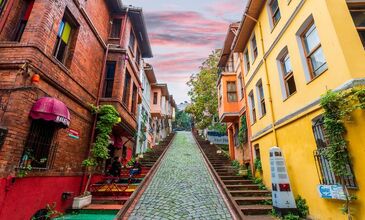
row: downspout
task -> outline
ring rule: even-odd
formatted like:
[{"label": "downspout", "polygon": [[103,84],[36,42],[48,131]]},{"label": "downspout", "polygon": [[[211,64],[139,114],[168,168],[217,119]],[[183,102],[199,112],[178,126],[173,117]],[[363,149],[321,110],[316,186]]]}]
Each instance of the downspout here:
[{"label": "downspout", "polygon": [[275,123],[275,118],[273,106],[272,96],[271,87],[270,83],[268,70],[266,57],[265,56],[265,50],[263,37],[262,28],[260,21],[259,21],[246,13],[244,15],[248,18],[252,20],[258,24],[260,33],[260,38],[262,51],[263,55],[263,59],[265,70],[265,74],[267,82],[268,93],[269,97],[268,98],[270,106],[272,130],[273,130],[274,138],[274,146],[278,146],[278,141],[276,128]]},{"label": "downspout", "polygon": [[[253,149],[251,139],[252,134],[251,127],[252,126],[247,126],[248,130],[248,143],[250,151],[250,162],[251,172],[254,173],[254,166]],[[249,113],[249,108],[248,103],[247,92],[245,92],[244,95],[245,106],[246,110],[245,109],[246,121],[247,125],[251,125],[251,123]],[[241,68],[242,82],[243,80],[242,85],[245,90],[246,90],[244,71],[244,67],[243,54],[241,53],[239,53],[240,65]]]}]

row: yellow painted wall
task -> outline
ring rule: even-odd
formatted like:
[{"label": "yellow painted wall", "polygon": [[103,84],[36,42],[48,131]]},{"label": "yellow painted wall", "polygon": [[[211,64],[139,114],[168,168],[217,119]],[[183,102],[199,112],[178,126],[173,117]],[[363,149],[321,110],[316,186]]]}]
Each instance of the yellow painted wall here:
[{"label": "yellow painted wall", "polygon": [[[272,29],[269,23],[268,9],[266,7],[262,10],[259,20],[261,25],[265,52],[272,49],[267,55],[266,64],[263,59],[263,51],[260,38],[260,29],[258,24],[254,30],[258,47],[259,55],[252,64],[250,72],[245,74],[246,92],[254,91],[257,118],[257,122],[251,126],[253,136],[258,132],[320,98],[328,89],[335,89],[352,79],[365,78],[365,58],[364,49],[361,43],[346,4],[345,0],[300,0],[282,1],[278,0],[282,17],[276,27]],[[285,124],[281,124],[277,129],[277,144],[283,151],[294,194],[303,196],[307,201],[312,219],[330,220],[347,219],[341,213],[340,208],[343,202],[320,199],[316,188],[319,183],[313,153],[316,147],[312,129],[312,119],[321,114],[321,110],[317,105],[296,116]],[[355,219],[365,219],[365,190],[361,189],[365,186],[365,167],[362,161],[365,156],[365,111],[358,111],[355,115],[354,121],[346,125],[348,129],[349,151],[351,155],[359,190],[354,192],[359,198],[355,203]],[[305,77],[304,67],[306,63],[301,59],[300,42],[298,42],[296,34],[306,19],[311,16],[313,17],[328,66],[328,70],[318,77],[308,83]],[[287,99],[283,100],[277,63],[277,55],[287,45],[293,69],[297,92]],[[269,148],[275,145],[274,133],[270,132],[255,138],[252,145],[259,144],[263,169],[263,178],[266,185],[271,188],[269,160]],[[267,112],[264,117],[259,118],[256,87],[256,83],[261,79],[263,81]],[[274,115],[272,115],[269,100],[268,82],[270,82]],[[303,2],[299,11],[293,18],[292,22],[288,22],[293,13]],[[278,37],[286,24],[288,26],[283,35]],[[252,49],[250,43],[248,43],[248,50]],[[267,80],[266,73],[269,77]]]}]

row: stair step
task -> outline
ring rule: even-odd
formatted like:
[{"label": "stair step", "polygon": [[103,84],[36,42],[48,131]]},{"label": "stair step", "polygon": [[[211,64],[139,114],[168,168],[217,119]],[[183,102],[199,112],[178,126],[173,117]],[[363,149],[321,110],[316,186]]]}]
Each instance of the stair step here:
[{"label": "stair step", "polygon": [[229,190],[257,190],[259,189],[258,185],[254,184],[249,184],[245,185],[226,185],[226,188]]},{"label": "stair step", "polygon": [[266,190],[229,190],[230,194],[234,197],[250,197],[267,196],[271,196],[271,192]]},{"label": "stair step", "polygon": [[131,197],[127,196],[94,196],[92,199],[92,204],[123,204]]},{"label": "stair step", "polygon": [[91,204],[86,207],[82,209],[86,210],[119,210],[121,209],[123,205],[119,204]]},{"label": "stair step", "polygon": [[247,205],[260,204],[266,201],[271,201],[272,199],[272,197],[266,196],[262,196],[260,197],[234,197],[234,199],[238,205]]},{"label": "stair step", "polygon": [[272,206],[270,205],[242,205],[244,206],[239,206],[242,212],[246,215],[259,215],[270,214],[268,213],[272,210]]},{"label": "stair step", "polygon": [[251,180],[239,179],[241,180],[223,180],[224,184],[229,185],[242,185],[251,184],[254,182]]},{"label": "stair step", "polygon": [[242,176],[228,175],[226,175],[222,176],[224,175],[220,176],[221,180],[225,181],[226,180],[243,180],[243,177]]}]

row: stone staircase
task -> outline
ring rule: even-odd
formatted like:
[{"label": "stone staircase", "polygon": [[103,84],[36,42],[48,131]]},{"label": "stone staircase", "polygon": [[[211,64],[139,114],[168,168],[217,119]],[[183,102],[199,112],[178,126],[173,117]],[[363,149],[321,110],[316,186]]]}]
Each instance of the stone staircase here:
[{"label": "stone staircase", "polygon": [[270,191],[260,189],[258,184],[256,184],[251,180],[237,175],[238,171],[233,167],[230,159],[222,153],[218,155],[217,151],[220,150],[216,145],[211,145],[209,141],[204,140],[200,137],[196,135],[196,138],[199,144],[219,178],[223,184],[223,188],[229,192],[228,196],[231,201],[236,204],[235,207],[239,209],[244,216],[253,216],[247,219],[273,219],[268,215],[272,208],[271,201],[272,199]]},{"label": "stone staircase", "polygon": [[[103,190],[103,187],[98,190],[92,192],[92,203],[88,206],[83,209],[88,210],[120,210],[123,206],[129,199],[133,193],[139,186],[143,179],[150,171],[150,170],[159,158],[171,141],[174,135],[173,132],[163,141],[159,145],[155,146],[152,150],[144,154],[144,157],[140,161],[142,165],[142,173],[134,177],[132,183],[128,183],[129,173],[129,169],[122,169],[121,174],[119,180],[115,181],[114,186],[109,186],[108,190]],[[99,182],[95,183],[94,182],[93,187],[97,187],[97,185],[106,184],[102,181]]]}]

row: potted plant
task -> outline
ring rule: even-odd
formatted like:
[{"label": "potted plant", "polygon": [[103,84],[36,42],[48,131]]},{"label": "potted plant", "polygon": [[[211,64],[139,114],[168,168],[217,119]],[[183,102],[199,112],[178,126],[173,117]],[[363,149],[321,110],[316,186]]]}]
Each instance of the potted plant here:
[{"label": "potted plant", "polygon": [[241,165],[239,169],[238,173],[240,176],[247,177],[248,175],[248,170],[246,166],[245,165]]}]

